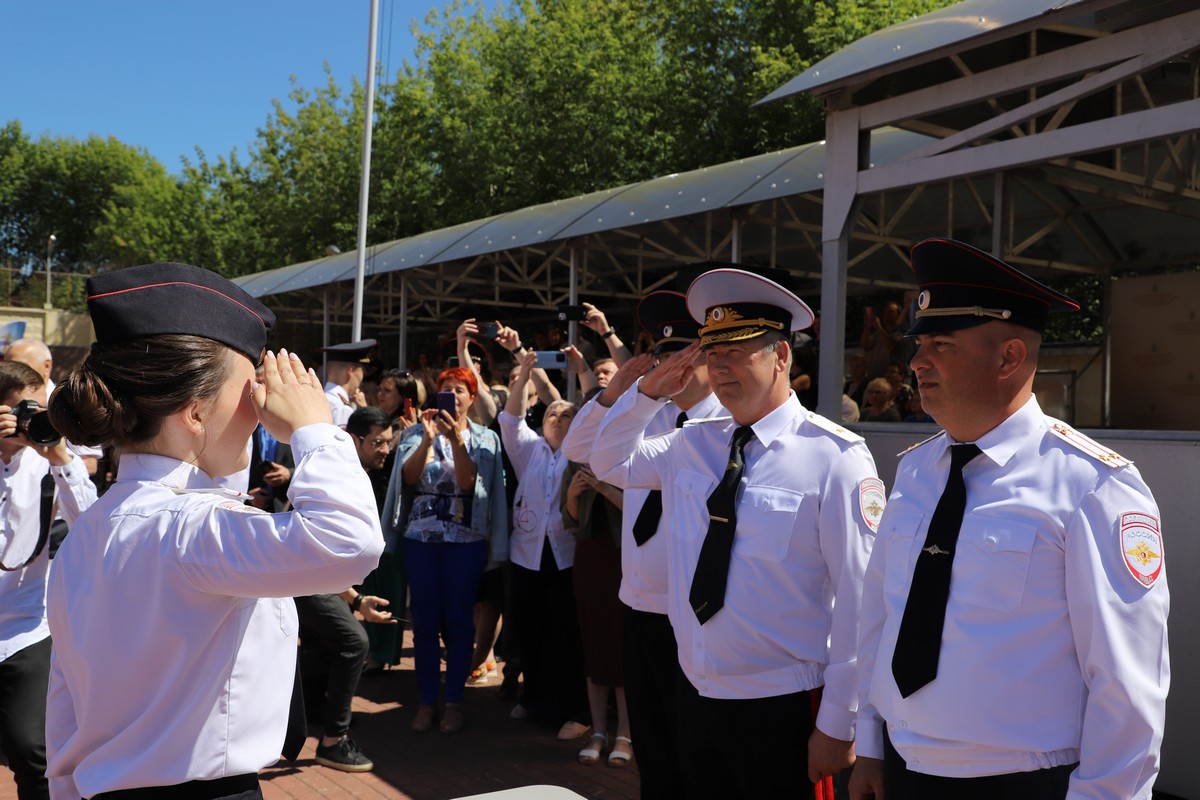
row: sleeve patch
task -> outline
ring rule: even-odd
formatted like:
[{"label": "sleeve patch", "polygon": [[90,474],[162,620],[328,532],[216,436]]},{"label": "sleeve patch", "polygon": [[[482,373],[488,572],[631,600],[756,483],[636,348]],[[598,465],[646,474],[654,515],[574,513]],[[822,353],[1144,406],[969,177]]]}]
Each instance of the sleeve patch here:
[{"label": "sleeve patch", "polygon": [[878,531],[879,524],[886,504],[886,496],[883,483],[879,478],[871,477],[860,480],[858,488],[859,492],[859,503],[860,511],[865,522],[873,533]]},{"label": "sleeve patch", "polygon": [[1148,588],[1154,585],[1161,575],[1164,564],[1163,543],[1158,519],[1150,515],[1136,512],[1128,512],[1121,515],[1119,540],[1124,562],[1135,580],[1144,587]]}]

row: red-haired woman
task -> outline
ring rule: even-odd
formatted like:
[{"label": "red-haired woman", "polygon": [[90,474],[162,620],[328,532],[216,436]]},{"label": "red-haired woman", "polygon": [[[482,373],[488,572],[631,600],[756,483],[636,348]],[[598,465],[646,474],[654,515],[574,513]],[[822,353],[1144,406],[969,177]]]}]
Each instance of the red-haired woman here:
[{"label": "red-haired woman", "polygon": [[446,645],[446,701],[439,728],[442,733],[457,733],[462,727],[461,705],[474,645],[473,609],[479,582],[489,558],[500,560],[507,558],[508,530],[499,436],[469,420],[467,413],[477,397],[478,384],[474,374],[463,367],[444,370],[437,378],[438,393],[453,393],[454,409],[427,409],[420,414],[419,422],[402,432],[384,511],[383,525],[390,548],[403,546],[412,607],[415,661],[421,705],[411,727],[420,733],[432,729],[439,686],[439,632]]}]

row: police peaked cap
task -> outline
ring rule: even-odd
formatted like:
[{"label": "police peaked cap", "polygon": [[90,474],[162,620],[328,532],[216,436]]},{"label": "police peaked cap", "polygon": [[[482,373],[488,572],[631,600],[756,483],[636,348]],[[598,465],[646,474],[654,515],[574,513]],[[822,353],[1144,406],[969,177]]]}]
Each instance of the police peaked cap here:
[{"label": "police peaked cap", "polygon": [[910,252],[911,265],[920,288],[915,315],[916,321],[907,333],[911,336],[952,331],[980,325],[992,320],[1004,320],[1042,333],[1049,312],[1072,312],[1080,310],[1078,304],[987,253],[964,243],[947,239],[934,238],[918,242]]},{"label": "police peaked cap", "polygon": [[217,341],[245,355],[257,364],[266,345],[267,334],[276,324],[275,314],[238,286],[214,272],[191,265],[171,262],[136,266],[95,275],[86,280],[87,302],[98,343],[107,344],[153,335],[193,335]]},{"label": "police peaked cap", "polygon": [[366,364],[370,363],[369,352],[378,345],[376,339],[366,339],[358,341],[329,346],[320,349],[326,354],[327,361]]},{"label": "police peaked cap", "polygon": [[686,295],[675,291],[661,290],[648,293],[638,304],[636,314],[639,324],[655,339],[654,355],[661,355],[682,349],[699,339],[699,325],[688,312]]},{"label": "police peaked cap", "polygon": [[693,319],[704,322],[699,330],[701,347],[756,338],[772,331],[785,334],[811,327],[814,317],[811,309],[791,291],[771,280],[735,265],[723,265],[703,273],[693,281],[687,292],[687,307]]}]

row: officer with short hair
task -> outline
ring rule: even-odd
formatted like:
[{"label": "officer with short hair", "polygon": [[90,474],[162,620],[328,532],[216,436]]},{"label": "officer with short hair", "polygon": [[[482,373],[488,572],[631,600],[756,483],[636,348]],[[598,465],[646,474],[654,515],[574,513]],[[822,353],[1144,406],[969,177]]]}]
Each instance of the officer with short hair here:
[{"label": "officer with short hair", "polygon": [[917,349],[911,361],[924,407],[945,430],[910,449],[902,459],[872,555],[863,598],[857,762],[851,782],[851,797],[894,800],[1092,798],[1149,799],[1157,772],[1169,678],[1166,624],[1168,601],[1159,511],[1148,488],[1131,462],[1042,412],[1032,390],[1041,338],[1049,312],[1078,310],[1077,304],[990,255],[960,242],[931,238],[912,248],[911,263],[921,290],[913,328]]},{"label": "officer with short hair", "polygon": [[[717,267],[697,277],[687,292],[687,310],[702,325],[699,342],[684,348],[640,380],[612,408],[599,427],[591,453],[591,465],[602,480],[661,491],[668,574],[668,615],[677,639],[681,671],[677,685],[678,732],[688,798],[793,797],[805,787],[839,771],[853,762],[857,617],[863,576],[885,495],[863,438],[803,408],[789,385],[790,332],[810,326],[811,310],[789,290],[748,270]],[[689,385],[697,357],[703,359],[713,391],[730,416],[687,422],[681,429],[646,438],[643,432],[667,399]]]},{"label": "officer with short hair", "polygon": [[378,344],[374,338],[331,346],[322,348],[327,363],[324,390],[332,411],[334,424],[344,428],[353,411],[368,404],[361,388],[366,364],[370,363],[369,353]]}]

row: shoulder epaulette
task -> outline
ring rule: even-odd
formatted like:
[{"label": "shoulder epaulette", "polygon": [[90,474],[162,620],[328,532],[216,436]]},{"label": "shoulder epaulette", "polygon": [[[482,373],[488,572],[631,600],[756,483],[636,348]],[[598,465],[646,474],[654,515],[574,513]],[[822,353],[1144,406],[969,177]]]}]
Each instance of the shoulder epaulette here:
[{"label": "shoulder epaulette", "polygon": [[854,443],[864,441],[864,438],[856,433],[829,419],[813,412],[809,412],[807,418],[809,422],[826,431],[848,442]]},{"label": "shoulder epaulette", "polygon": [[1059,438],[1078,450],[1113,469],[1132,465],[1132,461],[1121,456],[1105,446],[1065,424],[1061,422],[1055,422],[1050,427],[1050,431]]},{"label": "shoulder epaulette", "polygon": [[899,453],[896,453],[897,457],[901,457],[921,446],[943,435],[945,431],[940,431],[929,437],[924,440],[918,441]]},{"label": "shoulder epaulette", "polygon": [[689,419],[685,420],[683,427],[688,427],[701,424],[719,422],[723,423],[732,420],[732,416],[725,416]]},{"label": "shoulder epaulette", "polygon": [[193,494],[203,494],[212,495],[239,500],[245,500],[250,499],[251,495],[234,489],[222,487],[210,487],[192,488],[173,486],[167,486],[171,491],[178,495]]}]

